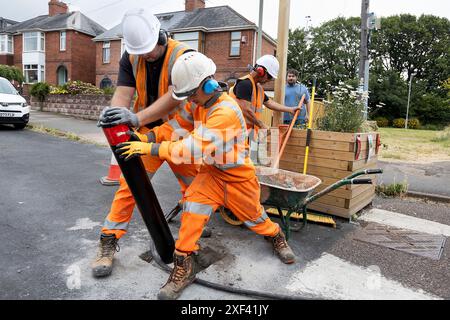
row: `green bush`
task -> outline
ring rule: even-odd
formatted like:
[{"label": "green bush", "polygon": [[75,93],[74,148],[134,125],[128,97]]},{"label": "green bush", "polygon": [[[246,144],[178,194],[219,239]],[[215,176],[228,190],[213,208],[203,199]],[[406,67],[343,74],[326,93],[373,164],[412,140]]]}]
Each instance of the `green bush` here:
[{"label": "green bush", "polygon": [[76,81],[70,81],[63,85],[62,89],[66,90],[68,94],[74,94],[72,95],[79,94],[103,94],[103,91],[95,86],[89,83],[86,83],[78,80]]},{"label": "green bush", "polygon": [[417,118],[413,118],[408,120],[408,128],[413,129],[418,129],[422,126],[420,126],[420,122]]},{"label": "green bush", "polygon": [[401,118],[398,118],[393,120],[393,127],[398,128],[405,128],[405,119]]},{"label": "green bush", "polygon": [[49,94],[50,90],[50,86],[48,83],[44,82],[39,82],[34,84],[33,84],[30,90],[30,94],[35,97],[41,102],[45,100],[46,96]]},{"label": "green bush", "polygon": [[408,185],[406,181],[402,183],[395,183],[387,185],[382,184],[376,186],[376,193],[379,194],[390,197],[401,197],[405,195],[407,193],[408,189]]},{"label": "green bush", "polygon": [[68,94],[68,91],[61,86],[50,86],[50,94]]},{"label": "green bush", "polygon": [[332,102],[326,102],[325,115],[319,120],[318,125],[319,130],[341,132],[358,132],[364,122],[363,112],[364,108],[361,97],[351,86],[341,84],[332,95]]},{"label": "green bush", "polygon": [[22,72],[19,68],[12,66],[4,65],[0,65],[0,77],[3,77],[11,81],[16,81],[20,83],[21,84],[23,83],[24,79]]},{"label": "green bush", "polygon": [[388,127],[389,125],[389,120],[387,118],[383,117],[377,117],[376,119],[375,117],[376,124],[377,122],[378,127]]},{"label": "green bush", "polygon": [[102,89],[104,94],[109,95],[110,95],[114,94],[115,90],[115,87],[106,87]]},{"label": "green bush", "polygon": [[444,125],[442,124],[427,124],[420,127],[422,128],[420,129],[425,130],[440,131],[444,129]]}]

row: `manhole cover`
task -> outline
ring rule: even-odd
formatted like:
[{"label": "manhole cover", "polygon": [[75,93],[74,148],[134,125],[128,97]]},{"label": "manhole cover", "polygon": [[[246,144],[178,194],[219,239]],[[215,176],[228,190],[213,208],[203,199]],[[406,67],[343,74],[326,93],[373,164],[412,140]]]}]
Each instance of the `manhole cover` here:
[{"label": "manhole cover", "polygon": [[373,223],[369,223],[362,231],[359,235],[355,236],[354,239],[360,241],[377,245],[393,249],[424,257],[430,258],[434,260],[439,260],[440,258],[445,244],[446,238],[441,235],[434,235],[417,232]]}]

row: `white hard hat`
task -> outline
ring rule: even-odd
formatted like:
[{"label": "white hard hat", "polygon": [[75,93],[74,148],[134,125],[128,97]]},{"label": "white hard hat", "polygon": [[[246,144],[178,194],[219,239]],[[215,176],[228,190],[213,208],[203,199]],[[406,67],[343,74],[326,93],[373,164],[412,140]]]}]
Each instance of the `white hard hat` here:
[{"label": "white hard hat", "polygon": [[125,46],[126,51],[130,54],[137,55],[145,54],[150,52],[155,48],[158,41],[160,29],[160,23],[156,16],[147,10],[140,8],[134,8],[136,9],[131,9],[126,12],[122,20],[122,29]]},{"label": "white hard hat", "polygon": [[272,77],[272,78],[277,79],[278,74],[279,70],[279,63],[275,56],[269,55],[265,55],[261,57],[256,61],[257,66],[258,65],[263,66]]},{"label": "white hard hat", "polygon": [[212,60],[201,53],[197,52],[189,52],[180,56],[175,63],[172,70],[171,76],[173,87],[173,98],[177,100],[184,100],[195,92],[204,79],[215,74],[216,70],[216,65]]}]

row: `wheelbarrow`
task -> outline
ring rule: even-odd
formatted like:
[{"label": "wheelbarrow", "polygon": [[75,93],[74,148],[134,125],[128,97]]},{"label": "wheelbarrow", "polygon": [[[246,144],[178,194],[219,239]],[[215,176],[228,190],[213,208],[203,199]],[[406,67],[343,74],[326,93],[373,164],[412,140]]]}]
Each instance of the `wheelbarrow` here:
[{"label": "wheelbarrow", "polygon": [[[383,172],[381,169],[370,169],[362,170],[352,174],[341,180],[340,180],[321,191],[312,195],[313,191],[321,184],[321,180],[314,176],[301,174],[280,169],[276,169],[267,167],[257,167],[256,170],[260,184],[261,191],[260,194],[260,201],[262,205],[267,206],[275,207],[278,211],[281,222],[281,226],[285,234],[287,239],[289,239],[291,232],[290,220],[293,213],[302,213],[303,224],[297,231],[307,225],[307,208],[308,204],[342,186],[352,184],[372,184],[372,179],[368,178],[361,178],[357,179],[355,178],[362,175],[379,174]],[[287,210],[286,214],[283,213],[283,209]]]}]

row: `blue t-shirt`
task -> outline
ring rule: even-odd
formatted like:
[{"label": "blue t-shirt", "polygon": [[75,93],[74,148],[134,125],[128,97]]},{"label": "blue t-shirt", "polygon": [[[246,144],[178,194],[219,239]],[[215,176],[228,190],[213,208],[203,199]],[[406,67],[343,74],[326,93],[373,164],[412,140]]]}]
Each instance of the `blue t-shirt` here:
[{"label": "blue t-shirt", "polygon": [[[307,110],[306,109],[306,105],[310,100],[310,95],[308,90],[306,86],[298,83],[292,86],[288,84],[286,85],[285,94],[285,105],[289,107],[297,107],[300,101],[303,94],[305,94],[304,105],[303,103],[301,111],[297,119],[304,122],[306,115]],[[283,120],[289,122],[293,119],[293,115],[289,113],[284,113]]]}]

